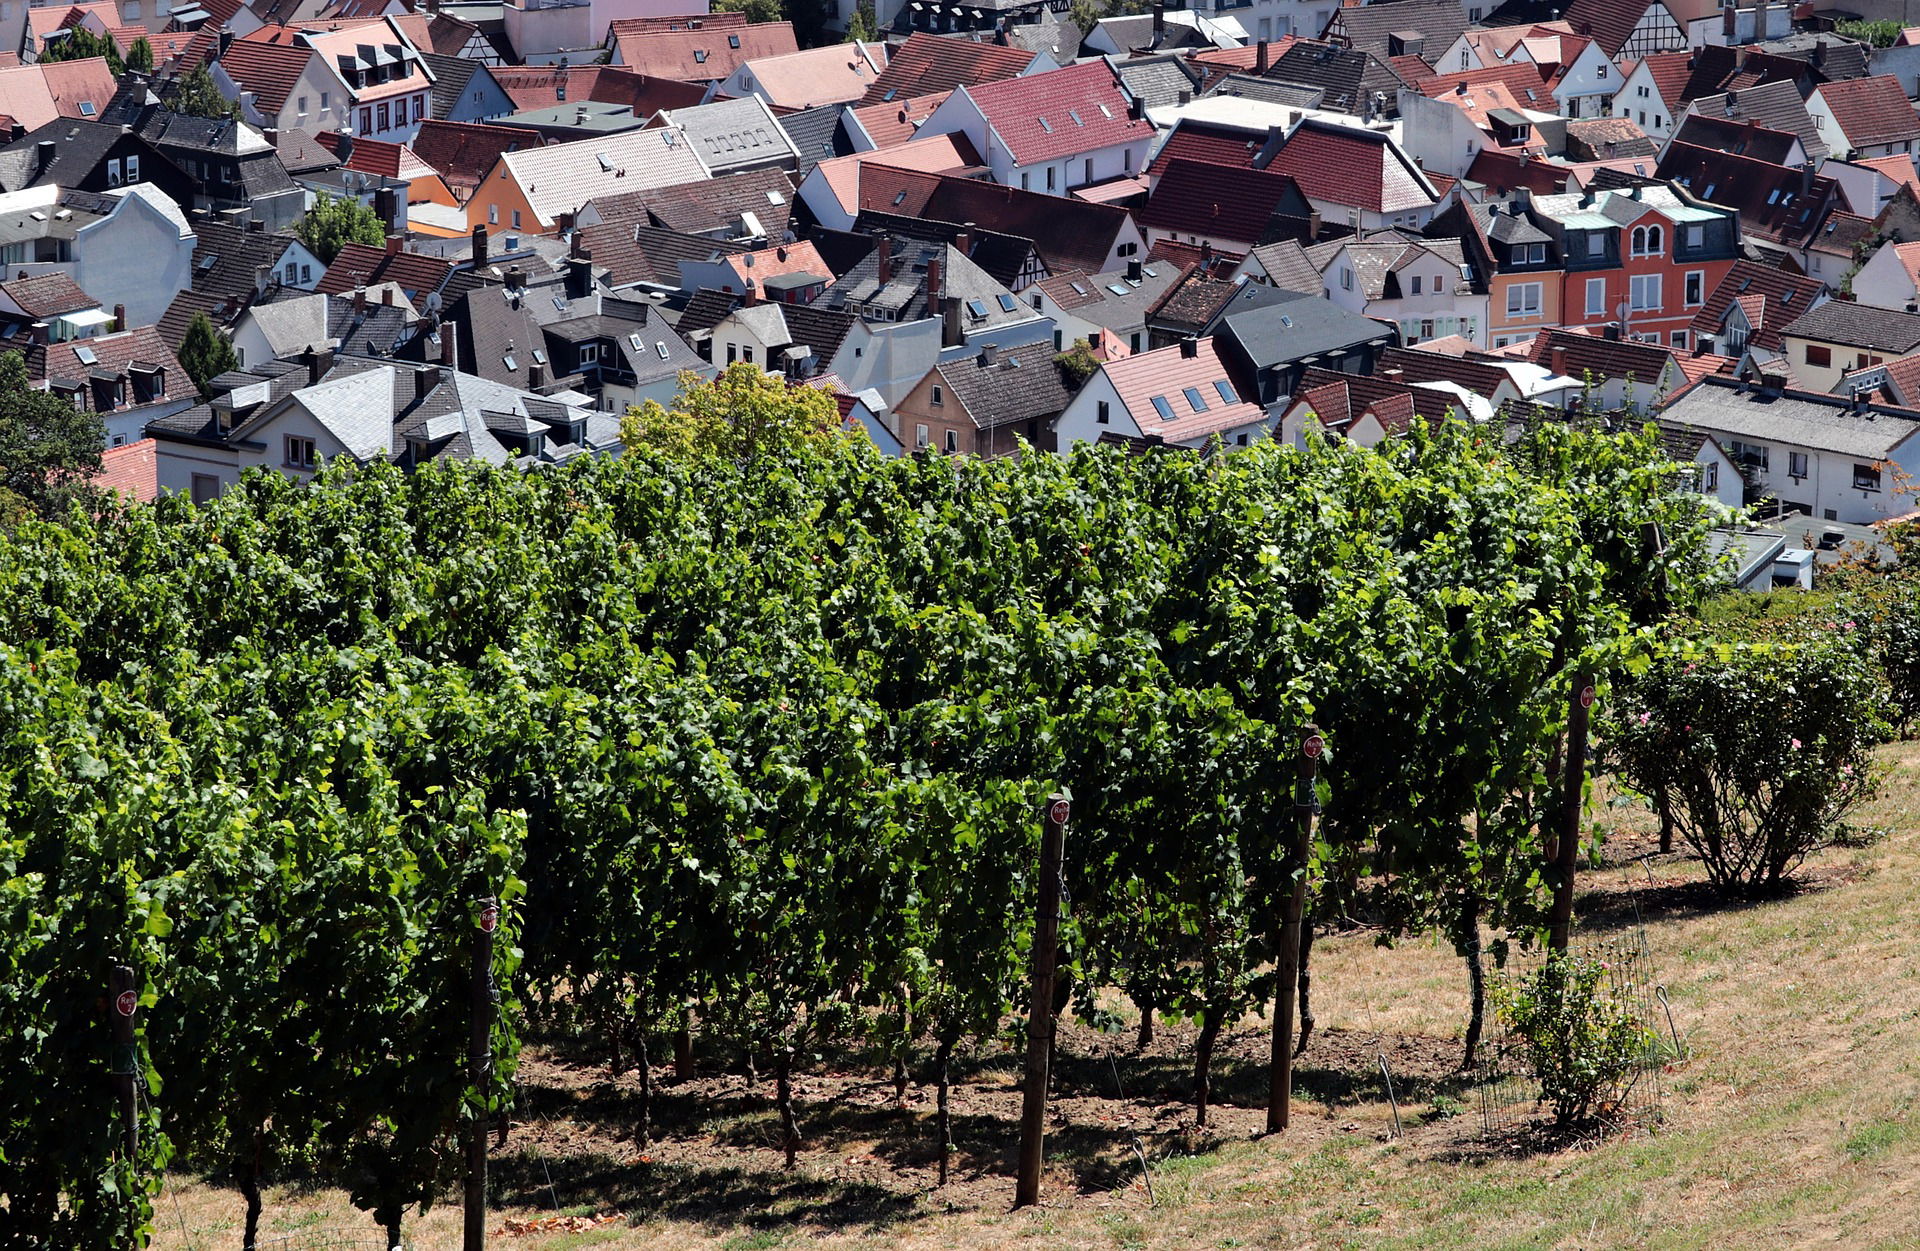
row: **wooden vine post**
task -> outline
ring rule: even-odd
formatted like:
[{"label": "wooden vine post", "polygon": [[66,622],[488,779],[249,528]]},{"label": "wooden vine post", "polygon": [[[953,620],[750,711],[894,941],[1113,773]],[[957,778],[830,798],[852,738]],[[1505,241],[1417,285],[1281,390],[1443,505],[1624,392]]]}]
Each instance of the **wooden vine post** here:
[{"label": "wooden vine post", "polygon": [[1548,950],[1564,952],[1569,948],[1585,786],[1590,709],[1596,700],[1592,673],[1581,669],[1573,676],[1565,757],[1563,764],[1561,804],[1552,858],[1553,897],[1549,917]]},{"label": "wooden vine post", "polygon": [[1314,821],[1319,808],[1316,788],[1319,759],[1325,744],[1316,726],[1309,724],[1301,726],[1296,769],[1294,816],[1283,872],[1289,883],[1283,909],[1270,1059],[1270,1084],[1266,1128],[1268,1133],[1284,1131],[1289,1125],[1292,1078],[1294,1005],[1299,971],[1307,882],[1307,870],[1311,857]]},{"label": "wooden vine post", "polygon": [[1053,1032],[1053,1002],[1061,903],[1065,829],[1071,814],[1071,797],[1066,791],[1050,795],[1044,818],[1036,907],[1036,925],[1032,945],[1032,978],[1022,1120],[1015,1208],[1038,1203],[1043,1157],[1049,1062]]},{"label": "wooden vine post", "polygon": [[[477,899],[470,971],[470,1034],[468,1060],[469,1082],[482,1109],[486,1106],[485,1089],[490,1084],[492,1065],[491,1036],[495,1006],[491,973],[494,935],[499,921],[499,905],[496,898]],[[477,1108],[467,1127],[463,1251],[484,1251],[485,1241],[488,1126],[486,1116]]]}]

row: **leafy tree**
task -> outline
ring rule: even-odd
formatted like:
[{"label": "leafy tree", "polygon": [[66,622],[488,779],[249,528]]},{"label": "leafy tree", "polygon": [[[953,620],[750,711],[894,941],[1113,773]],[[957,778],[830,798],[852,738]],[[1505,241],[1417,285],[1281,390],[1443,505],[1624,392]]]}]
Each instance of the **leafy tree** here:
[{"label": "leafy tree", "polygon": [[1074,387],[1083,386],[1097,371],[1100,364],[1086,338],[1075,339],[1067,350],[1054,358]]},{"label": "leafy tree", "polygon": [[710,382],[688,371],[681,375],[681,387],[670,409],[650,400],[639,409],[631,409],[622,423],[622,438],[628,448],[648,447],[682,459],[746,459],[779,454],[841,436],[844,430],[833,397],[823,389],[798,386],[745,362],[736,362]]},{"label": "leafy tree", "polygon": [[294,225],[294,235],[324,263],[330,263],[348,242],[379,246],[385,240],[385,227],[377,213],[355,198],[333,196],[322,193],[312,208]]},{"label": "leafy tree", "polygon": [[63,37],[49,42],[40,54],[41,61],[71,61],[103,57],[116,77],[124,73],[125,68],[117,47],[110,36],[96,36],[87,28],[75,26]]},{"label": "leafy tree", "polygon": [[715,0],[712,11],[745,14],[749,23],[777,22],[783,19],[779,0]]},{"label": "leafy tree", "polygon": [[1864,41],[1875,49],[1892,47],[1899,37],[1903,28],[1902,23],[1891,20],[1847,20],[1836,23],[1835,32],[1843,36]]},{"label": "leafy tree", "polygon": [[871,0],[862,0],[857,6],[848,26],[848,41],[871,42],[880,38],[875,10]]},{"label": "leafy tree", "polygon": [[137,73],[152,73],[155,62],[153,46],[145,36],[138,37],[128,51],[126,59],[126,69]]},{"label": "leafy tree", "polygon": [[240,105],[222,96],[209,71],[203,65],[196,67],[179,81],[168,100],[171,110],[178,113],[212,119],[239,119]]},{"label": "leafy tree", "polygon": [[17,352],[0,353],[0,492],[19,502],[16,506],[44,517],[62,512],[69,502],[91,496],[90,478],[100,470],[105,438],[103,423],[97,413],[76,411],[70,402],[31,386],[23,357]]},{"label": "leafy tree", "polygon": [[205,312],[196,312],[191,319],[177,357],[204,397],[208,392],[208,384],[211,379],[239,367],[238,358],[230,343],[221,335]]}]

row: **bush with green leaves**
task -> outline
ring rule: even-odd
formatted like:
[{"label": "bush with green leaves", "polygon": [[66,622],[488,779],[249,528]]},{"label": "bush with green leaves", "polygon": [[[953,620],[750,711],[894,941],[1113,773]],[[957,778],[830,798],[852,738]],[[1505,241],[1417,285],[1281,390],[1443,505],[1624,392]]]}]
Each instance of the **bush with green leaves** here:
[{"label": "bush with green leaves", "polygon": [[1559,1125],[1612,1119],[1642,1060],[1656,1043],[1653,1033],[1633,1012],[1632,1005],[1612,992],[1604,960],[1581,953],[1555,951],[1535,970],[1522,976],[1502,978],[1493,991],[1496,1011],[1521,1046]]},{"label": "bush with green leaves", "polygon": [[1791,641],[1763,643],[1679,643],[1662,653],[1643,673],[1620,683],[1602,732],[1621,778],[1652,800],[1702,862],[1714,886],[1734,893],[1777,889],[1809,855],[1831,844],[1843,830],[1846,815],[1874,791],[1872,750],[1888,733],[1880,712],[1883,697],[1864,632],[1852,621],[1839,621],[1832,628]]}]

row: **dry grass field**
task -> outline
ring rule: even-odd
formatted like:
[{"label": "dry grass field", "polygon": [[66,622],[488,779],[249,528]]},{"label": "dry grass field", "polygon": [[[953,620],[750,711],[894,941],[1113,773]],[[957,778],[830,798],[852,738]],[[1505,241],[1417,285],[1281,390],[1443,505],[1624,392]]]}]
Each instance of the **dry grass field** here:
[{"label": "dry grass field", "polygon": [[[1472,1089],[1454,1073],[1465,1012],[1465,971],[1450,949],[1423,943],[1382,950],[1365,933],[1322,939],[1313,951],[1319,1036],[1302,1062],[1297,1123],[1285,1136],[1259,1139],[1265,1035],[1256,1019],[1224,1041],[1216,1084],[1224,1101],[1203,1136],[1179,1101],[1185,1036],[1170,1026],[1143,1057],[1125,1036],[1066,1031],[1045,1205],[1011,1213],[1015,1060],[1009,1053],[973,1057],[956,1094],[957,1173],[945,1191],[932,1187],[932,1091],[912,1088],[903,1107],[879,1067],[809,1072],[798,1086],[805,1149],[793,1173],[780,1168],[770,1085],[733,1074],[659,1088],[661,1141],[640,1152],[622,1130],[634,1083],[556,1045],[529,1049],[511,1142],[493,1158],[493,1245],[543,1251],[583,1248],[1115,1248],[1535,1248],[1920,1247],[1920,744],[1885,748],[1886,786],[1860,820],[1884,836],[1827,852],[1803,869],[1804,888],[1785,898],[1744,905],[1719,904],[1697,888],[1698,868],[1681,857],[1639,865],[1645,826],[1631,810],[1600,807],[1599,820],[1620,825],[1605,867],[1583,875],[1583,932],[1596,938],[1631,922],[1636,905],[1691,1058],[1663,1075],[1665,1125],[1592,1143],[1516,1154],[1482,1142]],[[375,1226],[337,1191],[274,1188],[263,1225],[274,1251],[379,1246]],[[157,1207],[159,1251],[239,1247],[241,1199],[216,1181],[174,1175]],[[457,1195],[407,1226],[417,1251],[459,1247]],[[1406,1131],[1395,1139],[1375,1057],[1384,1053],[1395,1073]],[[1143,1185],[1136,1137],[1153,1181]]]}]

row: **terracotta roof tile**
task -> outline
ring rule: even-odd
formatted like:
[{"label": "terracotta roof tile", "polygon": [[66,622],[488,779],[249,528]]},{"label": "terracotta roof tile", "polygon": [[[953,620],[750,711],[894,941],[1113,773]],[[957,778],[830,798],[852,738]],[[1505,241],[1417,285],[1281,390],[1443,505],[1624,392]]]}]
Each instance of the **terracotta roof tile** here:
[{"label": "terracotta roof tile", "polygon": [[1273,215],[1289,198],[1301,195],[1293,178],[1267,170],[1244,169],[1178,159],[1165,166],[1144,208],[1136,215],[1139,225],[1208,236],[1253,245],[1266,241]]},{"label": "terracotta roof tile", "polygon": [[1267,166],[1273,172],[1290,174],[1310,198],[1333,204],[1389,213],[1432,205],[1439,198],[1418,170],[1397,156],[1388,138],[1380,133],[1318,123],[1310,120],[1299,125]]},{"label": "terracotta roof tile", "polygon": [[1855,149],[1876,145],[1911,140],[1920,129],[1920,118],[1897,78],[1889,74],[1823,84],[1816,93],[1831,112],[1840,130]]},{"label": "terracotta roof tile", "polygon": [[151,438],[142,439],[102,451],[102,468],[91,480],[95,487],[129,502],[152,502],[158,495],[156,442]]},{"label": "terracotta roof tile", "polygon": [[[1122,402],[1143,434],[1158,437],[1167,442],[1189,442],[1262,420],[1263,409],[1240,398],[1230,370],[1213,337],[1197,340],[1194,357],[1186,357],[1181,344],[1137,354],[1102,366]],[[1198,392],[1205,407],[1197,409],[1184,392],[1190,388]],[[1159,397],[1172,415],[1170,420],[1162,416],[1152,401]],[[1236,397],[1232,403],[1224,401],[1217,386],[1223,385]]]},{"label": "terracotta roof tile", "polygon": [[253,94],[258,108],[265,115],[277,114],[284,108],[289,94],[315,53],[310,49],[248,38],[234,41],[218,62],[242,90]]},{"label": "terracotta roof tile", "polygon": [[1112,69],[1103,59],[1075,65],[1047,73],[960,89],[967,94],[1020,165],[1032,165],[1152,136],[1151,123],[1129,117],[1129,103]]},{"label": "terracotta roof tile", "polygon": [[100,302],[86,293],[69,275],[63,272],[52,272],[35,276],[24,277],[0,283],[0,291],[25,314],[34,319],[45,319],[68,313],[100,307]]},{"label": "terracotta roof tile", "polygon": [[882,149],[896,147],[916,138],[919,126],[951,95],[951,90],[891,102],[862,105],[848,110],[849,116],[872,141],[875,148]]},{"label": "terracotta roof tile", "polygon": [[976,85],[1020,76],[1032,63],[1035,55],[1027,49],[966,41],[917,31],[891,53],[887,66],[859,100],[866,105],[895,102],[907,98],[950,93],[955,87]]},{"label": "terracotta roof tile", "polygon": [[1250,168],[1263,145],[1264,136],[1243,128],[1197,122],[1182,118],[1169,133],[1146,171],[1151,180],[1175,160],[1197,161],[1215,165]]},{"label": "terracotta roof tile", "polygon": [[798,48],[791,22],[756,23],[742,26],[691,31],[662,31],[650,28],[642,18],[638,27],[623,19],[610,23],[613,44],[621,66],[641,74],[690,82],[717,81],[728,77],[742,64],[752,59],[795,52]]},{"label": "terracotta roof tile", "polygon": [[423,121],[412,145],[415,155],[438,172],[457,193],[475,188],[501,153],[516,148],[542,146],[545,138],[537,131],[513,127],[429,120]]},{"label": "terracotta roof tile", "polygon": [[393,281],[405,292],[410,302],[419,304],[418,296],[442,290],[455,266],[455,261],[440,257],[432,257],[404,251],[389,253],[380,248],[358,243],[350,243],[343,247],[316,286],[316,291],[325,294],[346,294],[358,287]]}]

